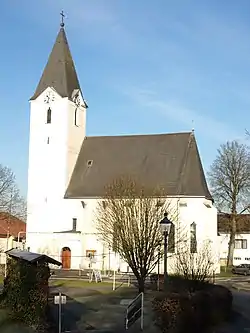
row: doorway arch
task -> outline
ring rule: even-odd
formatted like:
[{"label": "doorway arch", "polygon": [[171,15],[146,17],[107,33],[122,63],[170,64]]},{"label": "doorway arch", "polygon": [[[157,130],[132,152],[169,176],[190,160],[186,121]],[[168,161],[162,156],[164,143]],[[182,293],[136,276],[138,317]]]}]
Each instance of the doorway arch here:
[{"label": "doorway arch", "polygon": [[63,247],[61,253],[61,259],[62,265],[62,269],[70,269],[71,267],[71,251],[69,247]]}]

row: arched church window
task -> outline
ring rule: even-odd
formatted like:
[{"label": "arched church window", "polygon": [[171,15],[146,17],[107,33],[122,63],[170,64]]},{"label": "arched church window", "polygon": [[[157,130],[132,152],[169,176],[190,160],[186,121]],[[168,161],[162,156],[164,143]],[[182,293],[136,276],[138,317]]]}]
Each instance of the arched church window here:
[{"label": "arched church window", "polygon": [[47,124],[50,124],[51,122],[51,117],[52,111],[50,107],[47,111]]},{"label": "arched church window", "polygon": [[196,228],[196,224],[194,221],[190,226],[190,252],[193,253],[197,253],[197,241]]}]

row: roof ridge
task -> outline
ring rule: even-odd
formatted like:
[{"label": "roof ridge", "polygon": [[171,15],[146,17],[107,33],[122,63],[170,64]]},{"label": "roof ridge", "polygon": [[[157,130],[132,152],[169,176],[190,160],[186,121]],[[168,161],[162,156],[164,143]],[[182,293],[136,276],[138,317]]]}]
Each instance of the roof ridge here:
[{"label": "roof ridge", "polygon": [[160,133],[142,134],[130,134],[112,135],[99,135],[101,136],[96,135],[90,136],[86,136],[86,139],[91,138],[115,138],[113,137],[119,138],[128,137],[151,136],[155,136],[178,135],[187,135],[192,133],[190,132],[175,132],[171,133]]}]

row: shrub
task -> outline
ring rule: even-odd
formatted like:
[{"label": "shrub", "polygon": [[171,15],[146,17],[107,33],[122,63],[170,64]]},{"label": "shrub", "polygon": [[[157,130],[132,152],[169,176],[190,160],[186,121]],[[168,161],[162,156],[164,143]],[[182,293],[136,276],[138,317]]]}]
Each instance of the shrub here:
[{"label": "shrub", "polygon": [[32,327],[37,328],[44,325],[48,302],[48,283],[49,271],[46,264],[31,264],[25,261],[21,260],[8,259],[7,271],[7,275],[4,281],[4,288],[1,297],[1,304],[8,309],[13,319],[18,321],[22,321]]},{"label": "shrub", "polygon": [[228,318],[231,312],[232,300],[232,293],[226,288],[221,286],[205,284],[204,289],[201,288],[193,293],[187,291],[162,293],[155,298],[153,302],[153,306],[156,316],[156,324],[161,327],[162,332],[175,333],[191,333],[200,332],[204,329],[221,322]]},{"label": "shrub", "polygon": [[[167,287],[168,291],[175,292],[185,291],[194,292],[194,291],[203,289],[210,284],[206,281],[202,281],[195,279],[188,279],[187,277],[176,274],[177,275],[168,275],[167,283]],[[158,279],[158,275],[153,273],[150,277],[151,283],[151,289],[156,290],[157,283]],[[163,290],[164,284],[164,277],[161,273],[159,276],[160,286],[160,290]]]}]

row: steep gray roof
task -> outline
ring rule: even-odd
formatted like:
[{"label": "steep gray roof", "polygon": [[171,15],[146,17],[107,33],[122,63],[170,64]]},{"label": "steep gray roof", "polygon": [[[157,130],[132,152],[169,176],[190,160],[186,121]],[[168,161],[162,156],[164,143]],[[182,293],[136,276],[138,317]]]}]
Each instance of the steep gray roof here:
[{"label": "steep gray roof", "polygon": [[71,179],[67,190],[65,194],[65,198],[99,197],[105,195],[105,187],[110,184],[116,179],[122,176],[136,177],[144,186],[154,189],[159,186],[165,190],[167,195],[203,196],[209,199],[213,199],[208,189],[197,146],[195,138],[193,133],[175,133],[173,134],[143,135],[120,136],[86,137],[82,145]]},{"label": "steep gray roof", "polygon": [[39,83],[34,94],[31,98],[31,100],[36,99],[45,89],[49,87],[53,87],[62,97],[67,97],[71,99],[73,90],[77,89],[81,90],[71,53],[69,47],[67,39],[64,28],[61,27],[50,55],[48,61],[46,65]]}]

